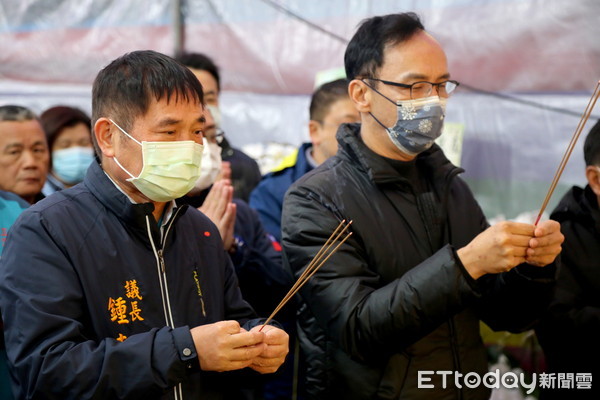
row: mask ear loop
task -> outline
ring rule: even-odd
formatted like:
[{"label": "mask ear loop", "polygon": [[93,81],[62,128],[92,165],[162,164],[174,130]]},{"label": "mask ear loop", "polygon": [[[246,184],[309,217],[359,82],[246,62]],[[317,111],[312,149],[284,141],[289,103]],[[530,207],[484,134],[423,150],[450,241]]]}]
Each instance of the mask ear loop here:
[{"label": "mask ear loop", "polygon": [[[138,144],[143,147],[141,143],[129,134],[116,123],[111,119],[109,117],[109,121],[115,125],[118,129],[128,137]],[[138,179],[121,165],[116,156],[112,156],[117,165],[133,179]],[[141,176],[141,171],[140,174]]]},{"label": "mask ear loop", "polygon": [[129,134],[116,123],[111,119],[109,117],[109,121],[110,121],[123,133],[128,137],[134,141],[141,146],[142,146],[142,143],[137,140]]},{"label": "mask ear loop", "polygon": [[[383,97],[392,103],[397,106],[401,106],[380,92],[372,86],[365,81],[365,78],[361,79],[361,80],[364,84]],[[381,122],[369,111],[369,115],[385,130],[389,133],[387,134],[393,134],[393,131],[389,128],[387,127]]]},{"label": "mask ear loop", "polygon": [[[365,78],[364,78],[360,80],[367,86],[380,95],[392,103],[397,106],[402,106],[402,105],[386,96],[369,84],[365,81]],[[368,79],[367,77],[366,79]]]}]

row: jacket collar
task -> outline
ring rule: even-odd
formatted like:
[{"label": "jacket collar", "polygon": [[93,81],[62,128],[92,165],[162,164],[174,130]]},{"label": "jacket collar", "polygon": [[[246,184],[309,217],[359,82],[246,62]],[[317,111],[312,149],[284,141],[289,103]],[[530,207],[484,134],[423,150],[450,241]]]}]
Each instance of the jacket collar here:
[{"label": "jacket collar", "polygon": [[89,189],[92,194],[108,209],[127,223],[136,225],[143,224],[145,227],[145,215],[152,215],[155,206],[151,203],[133,204],[123,192],[119,190],[106,174],[97,161],[94,161],[88,169],[84,179],[84,183]]},{"label": "jacket collar", "polygon": [[294,172],[295,176],[293,177],[294,181],[298,179],[308,172],[312,170],[313,168],[306,156],[306,152],[312,147],[312,143],[308,142],[309,143],[303,143],[298,150],[296,163]]},{"label": "jacket collar", "polygon": [[[360,134],[360,124],[344,124],[338,129],[337,138],[340,148],[339,155],[353,162],[357,163],[359,169],[363,170],[375,184],[407,183],[406,179],[395,170],[385,158],[375,153],[366,146],[362,140]],[[455,166],[447,159],[438,145],[434,144],[431,148],[417,156],[417,166],[430,178],[432,182],[436,182],[447,177],[451,172],[458,173],[465,171]]]},{"label": "jacket collar", "polygon": [[571,219],[576,219],[583,225],[593,227],[596,231],[600,233],[600,209],[597,203],[597,198],[589,185],[584,188],[574,186],[565,194],[552,214],[551,218],[561,222]]}]

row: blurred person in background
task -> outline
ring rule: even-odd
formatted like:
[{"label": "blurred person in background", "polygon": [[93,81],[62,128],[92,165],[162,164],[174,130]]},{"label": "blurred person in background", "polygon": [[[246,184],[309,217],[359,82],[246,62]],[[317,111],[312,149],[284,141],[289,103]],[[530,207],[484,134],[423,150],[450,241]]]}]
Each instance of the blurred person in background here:
[{"label": "blurred person in background", "polygon": [[[321,85],[312,95],[309,110],[310,119],[308,126],[310,142],[302,144],[296,151],[284,159],[277,169],[265,175],[259,184],[252,192],[250,198],[250,206],[256,210],[267,232],[279,243],[281,239],[281,215],[284,196],[288,188],[299,178],[334,155],[337,151],[336,131],[342,123],[360,122],[359,114],[348,94],[348,79],[338,79]],[[286,306],[287,310],[277,318],[290,336],[290,345],[291,351],[283,366],[277,374],[267,377],[266,393],[272,397],[264,397],[269,400],[296,398],[303,398],[304,388],[303,363],[296,337],[296,323],[295,312],[297,304],[292,301]]]},{"label": "blurred person in background", "polygon": [[[584,144],[585,174],[588,184],[583,188],[574,186],[566,193],[552,213],[551,218],[561,223],[561,229],[565,237],[561,258],[563,266],[559,270],[553,298],[548,309],[536,329],[539,341],[545,355],[549,374],[554,374],[555,387],[542,390],[541,400],[558,399],[600,399],[600,393],[600,290],[600,120],[593,127],[588,134]],[[557,374],[562,374],[563,379],[571,382],[574,388],[558,388]],[[591,389],[579,389],[580,385],[588,386],[587,381]]]},{"label": "blurred person in background", "polygon": [[[207,216],[217,227],[223,241],[223,245],[232,260],[238,279],[243,298],[252,306],[259,316],[267,318],[292,285],[292,276],[282,266],[281,248],[278,243],[274,242],[264,229],[256,212],[244,201],[235,197],[230,178],[231,174],[229,163],[221,160],[221,148],[218,143],[223,133],[215,124],[211,111],[206,107],[205,112],[204,145],[200,175],[193,189],[185,196],[176,200],[179,205],[187,204],[196,208]],[[270,399],[270,388],[265,387],[265,381],[271,381],[270,376],[245,373],[237,387],[239,400]],[[283,321],[290,310],[287,309],[277,315],[277,320],[283,325],[286,332],[289,328]],[[232,381],[232,389],[236,384]]]},{"label": "blurred person in background", "polygon": [[90,119],[84,112],[76,108],[65,106],[55,106],[44,111],[40,116],[40,120],[45,131],[50,152],[50,172],[47,176],[47,180],[42,190],[43,194],[47,196],[55,192],[72,186],[82,181],[89,166],[94,158],[94,154],[91,140]]},{"label": "blurred person in background", "polygon": [[244,299],[248,301],[259,315],[266,317],[284,296],[291,284],[291,275],[282,268],[281,247],[266,232],[256,212],[244,201],[236,197],[230,180],[231,170],[228,163],[221,160],[221,149],[217,144],[221,132],[217,127],[210,111],[206,108],[205,113],[204,146],[200,176],[194,187],[187,195],[177,199],[177,204],[187,204],[196,208],[210,218],[219,230],[223,241],[224,249],[228,252],[236,270]]},{"label": "blurred person in background", "polygon": [[18,105],[5,105],[0,107],[0,190],[11,192],[16,194],[30,204],[34,203],[44,197],[42,193],[49,167],[49,154],[47,142],[44,131],[36,114],[29,109]]},{"label": "blurred person in background", "polygon": [[[231,180],[234,190],[234,196],[248,202],[251,191],[255,188],[261,178],[261,173],[257,162],[252,158],[240,150],[233,148],[221,130],[221,134],[218,138],[218,144],[223,150],[221,155],[223,160],[229,162],[231,167]],[[205,99],[206,105],[212,114],[217,128],[221,128],[221,114],[219,106],[220,82],[220,76],[219,69],[212,59],[204,54],[198,53],[186,53],[177,58],[177,60],[192,70],[201,83],[205,93]]]},{"label": "blurred person in background", "polygon": [[[27,206],[43,198],[41,190],[45,180],[48,167],[48,150],[43,130],[37,117],[32,111],[25,107],[14,105],[0,106],[0,225],[1,235],[0,256],[8,235],[8,231],[17,218]],[[10,389],[10,378],[8,370],[2,320],[0,321],[0,399],[14,399]]]},{"label": "blurred person in background", "polygon": [[275,170],[265,175],[250,195],[250,206],[257,210],[265,228],[277,241],[281,241],[281,214],[285,192],[300,177],[325,161],[336,153],[338,148],[337,141],[335,136],[339,126],[344,123],[352,123],[361,121],[359,114],[348,94],[348,79],[339,79],[322,85],[312,95],[309,112],[310,118],[308,125],[310,142],[302,144],[298,150],[284,159],[280,166]]}]

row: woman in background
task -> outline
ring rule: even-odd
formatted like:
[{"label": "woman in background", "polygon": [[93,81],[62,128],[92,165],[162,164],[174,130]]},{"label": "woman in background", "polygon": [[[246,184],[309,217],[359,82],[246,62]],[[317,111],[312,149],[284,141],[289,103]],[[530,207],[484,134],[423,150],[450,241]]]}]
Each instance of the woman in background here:
[{"label": "woman in background", "polygon": [[91,141],[90,118],[81,110],[66,106],[55,106],[42,113],[40,120],[45,131],[51,153],[51,162],[50,171],[42,191],[45,196],[72,186],[82,181],[86,171],[94,157],[93,149]]}]

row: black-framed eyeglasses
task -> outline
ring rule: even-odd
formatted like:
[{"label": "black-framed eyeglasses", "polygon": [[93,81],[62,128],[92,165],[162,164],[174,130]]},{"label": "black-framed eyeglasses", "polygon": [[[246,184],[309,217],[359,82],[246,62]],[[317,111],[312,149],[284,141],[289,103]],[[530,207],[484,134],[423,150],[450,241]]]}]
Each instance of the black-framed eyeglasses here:
[{"label": "black-framed eyeglasses", "polygon": [[431,95],[434,87],[437,87],[437,92],[440,97],[448,97],[453,93],[460,83],[454,80],[449,80],[437,83],[434,83],[426,81],[421,81],[410,84],[406,84],[384,80],[376,78],[365,78],[367,79],[377,81],[388,85],[410,90],[410,98],[415,99],[427,97]]},{"label": "black-framed eyeglasses", "polygon": [[225,134],[223,130],[219,128],[214,128],[216,129],[212,130],[216,133],[214,135],[208,134],[205,133],[205,138],[210,142],[215,142],[218,144],[222,143],[224,138],[224,134]]}]

